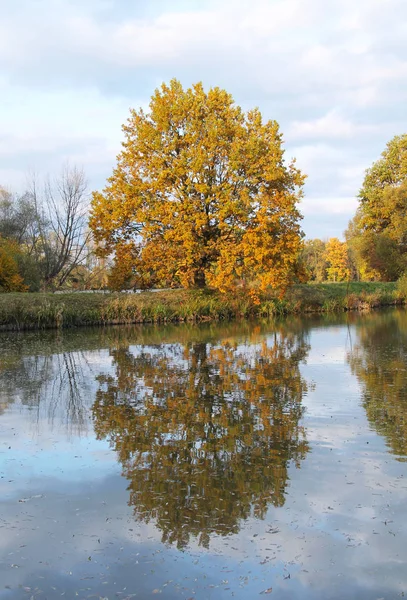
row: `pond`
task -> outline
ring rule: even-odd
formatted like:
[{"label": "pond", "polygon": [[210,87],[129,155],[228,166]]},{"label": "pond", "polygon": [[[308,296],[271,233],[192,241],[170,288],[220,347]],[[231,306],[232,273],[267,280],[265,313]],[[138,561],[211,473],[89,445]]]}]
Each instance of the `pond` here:
[{"label": "pond", "polygon": [[393,310],[364,314],[294,318],[280,321],[97,329],[0,334],[0,599],[115,598],[212,599],[270,597],[281,599],[398,598],[407,594],[407,311]]}]

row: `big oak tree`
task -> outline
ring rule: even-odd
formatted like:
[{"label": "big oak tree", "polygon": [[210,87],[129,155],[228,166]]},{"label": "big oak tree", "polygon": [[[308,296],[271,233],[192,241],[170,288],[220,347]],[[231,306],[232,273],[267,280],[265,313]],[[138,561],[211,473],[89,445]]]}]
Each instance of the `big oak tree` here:
[{"label": "big oak tree", "polygon": [[200,82],[184,90],[180,82],[172,80],[169,85],[163,84],[152,96],[149,112],[132,110],[127,124],[123,126],[125,140],[116,167],[103,192],[93,194],[90,224],[102,255],[115,254],[114,287],[123,287],[130,278],[141,287],[172,285],[191,287],[212,287],[225,292],[239,281],[263,289],[269,286],[283,290],[293,279],[302,242],[301,219],[297,204],[302,195],[304,177],[293,162],[286,164],[278,124],[274,121],[264,122],[258,108],[244,113],[225,90],[215,88],[205,91]]}]

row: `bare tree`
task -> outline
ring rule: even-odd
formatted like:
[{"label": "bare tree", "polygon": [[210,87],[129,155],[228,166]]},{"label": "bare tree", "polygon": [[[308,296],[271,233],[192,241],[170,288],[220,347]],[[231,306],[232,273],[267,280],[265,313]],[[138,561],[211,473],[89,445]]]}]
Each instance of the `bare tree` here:
[{"label": "bare tree", "polygon": [[60,177],[53,181],[48,178],[45,184],[42,194],[39,194],[35,176],[31,182],[31,192],[36,209],[38,234],[38,239],[36,243],[36,253],[41,264],[45,286],[49,288],[58,288],[62,286],[75,268],[82,264],[86,259],[88,250],[87,246],[90,236],[87,226],[88,199],[86,178],[83,169],[66,165],[63,169]]}]

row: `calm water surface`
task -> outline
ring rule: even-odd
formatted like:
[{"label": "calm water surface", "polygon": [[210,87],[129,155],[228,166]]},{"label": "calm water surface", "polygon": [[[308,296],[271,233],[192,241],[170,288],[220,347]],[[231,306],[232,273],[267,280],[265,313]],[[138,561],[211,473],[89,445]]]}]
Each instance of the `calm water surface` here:
[{"label": "calm water surface", "polygon": [[368,314],[220,325],[124,328],[0,335],[0,599],[119,598],[212,599],[270,597],[281,599],[398,598],[407,595],[407,311],[389,311]]}]

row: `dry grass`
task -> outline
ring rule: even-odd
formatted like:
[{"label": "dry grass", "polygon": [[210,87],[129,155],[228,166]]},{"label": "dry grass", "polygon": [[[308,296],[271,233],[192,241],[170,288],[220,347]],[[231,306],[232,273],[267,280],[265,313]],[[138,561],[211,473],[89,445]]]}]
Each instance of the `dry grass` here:
[{"label": "dry grass", "polygon": [[284,299],[280,299],[271,293],[263,297],[259,303],[252,302],[246,295],[236,296],[224,296],[212,291],[180,290],[172,290],[159,292],[144,292],[140,294],[104,294],[80,293],[58,294],[23,293],[0,294],[0,329],[6,330],[37,329],[116,324],[173,322],[180,321],[198,321],[255,316],[270,316],[278,314],[294,314],[316,312],[338,312],[348,310],[365,310],[380,306],[396,305],[405,303],[407,294],[393,283],[354,283],[349,284],[343,283],[333,284],[308,284],[293,286]]}]

